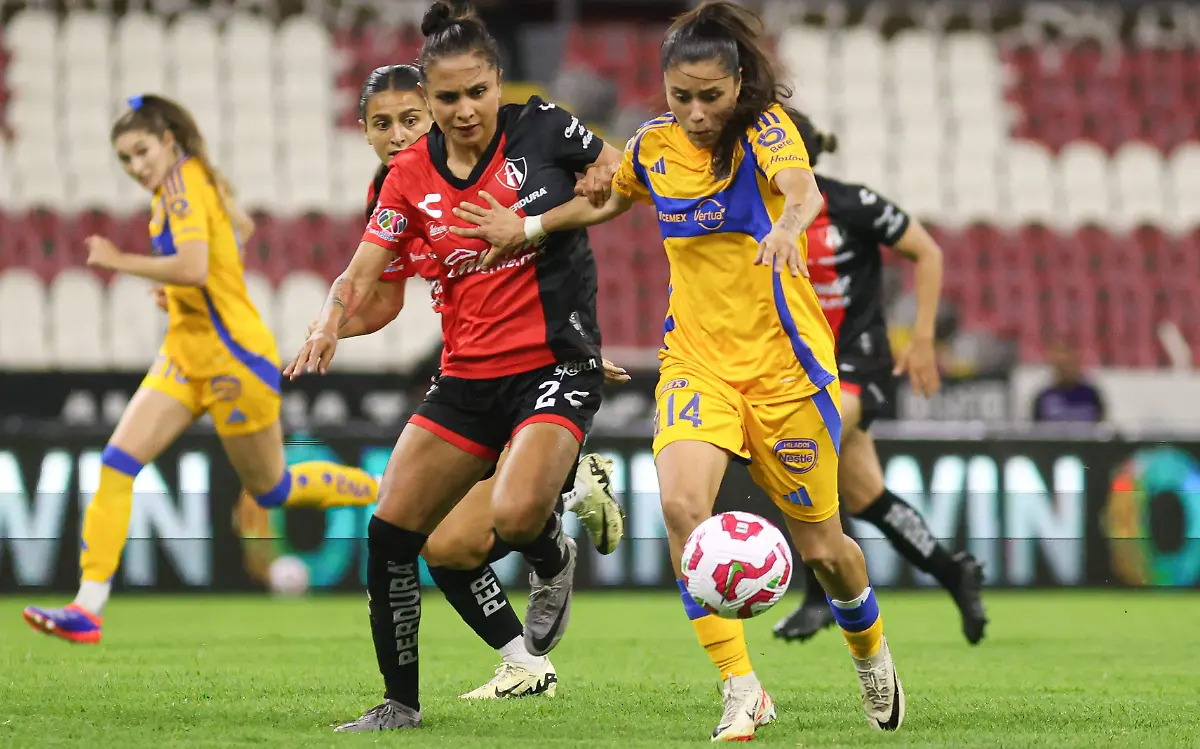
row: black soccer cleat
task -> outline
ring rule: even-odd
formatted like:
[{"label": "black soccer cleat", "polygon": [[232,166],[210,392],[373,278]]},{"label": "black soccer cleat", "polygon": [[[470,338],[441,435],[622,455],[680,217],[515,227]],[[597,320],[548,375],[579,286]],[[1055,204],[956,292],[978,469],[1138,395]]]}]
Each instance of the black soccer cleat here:
[{"label": "black soccer cleat", "polygon": [[983,565],[967,552],[958,552],[953,558],[960,568],[960,581],[956,589],[951,591],[954,600],[961,613],[963,634],[970,644],[976,645],[984,638],[985,628],[989,621],[981,596],[983,584]]},{"label": "black soccer cleat", "polygon": [[803,642],[809,640],[822,630],[834,625],[835,621],[827,601],[810,601],[806,600],[790,614],[779,621],[773,628],[775,636],[790,641]]}]

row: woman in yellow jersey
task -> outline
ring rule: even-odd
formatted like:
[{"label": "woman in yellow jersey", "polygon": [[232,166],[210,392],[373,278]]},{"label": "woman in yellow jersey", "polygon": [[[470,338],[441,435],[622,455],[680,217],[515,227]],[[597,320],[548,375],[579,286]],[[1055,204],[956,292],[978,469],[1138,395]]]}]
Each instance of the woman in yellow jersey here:
[{"label": "woman in yellow jersey", "polygon": [[76,601],[60,609],[25,608],[24,617],[36,630],[77,642],[97,643],[101,636],[101,618],[129,529],[134,478],[200,416],[207,412],[244,487],[263,507],[324,507],[372,504],[376,499],[377,482],[362,470],[322,461],[286,465],[279,414],[281,374],[274,339],[249,298],[244,282],[239,236],[252,229],[252,222],[232,204],[232,189],[208,159],[205,143],[191,115],[178,104],[155,95],[132,96],[129,108],[112,127],[111,142],[126,172],[152,194],[150,231],[152,255],[125,253],[104,237],[88,237],[88,265],[143,277],[164,286],[169,323],[160,354],[128,405],[103,452],[100,484],[85,513],[81,556],[82,580]]},{"label": "woman in yellow jersey", "polygon": [[[833,337],[807,276],[805,230],[820,212],[822,201],[799,134],[779,104],[785,94],[763,49],[761,19],[730,2],[709,2],[675,20],[663,44],[661,58],[670,113],[645,123],[630,140],[608,196],[583,197],[524,221],[501,211],[463,203],[455,212],[480,227],[467,232],[492,242],[492,263],[529,237],[609,220],[641,201],[654,205],[672,272],[658,389],[654,448],[672,560],[679,578],[682,546],[693,529],[709,515],[730,458],[748,461],[752,476],[782,510],[795,545],[829,593],[861,683],[862,705],[872,726],[884,730],[897,730],[904,716],[904,697],[882,630],[879,611],[859,546],[842,532],[838,511],[837,471],[841,425]],[[713,740],[746,740],[775,716],[774,704],[752,672],[741,622],[708,616],[684,591],[684,606],[702,643],[724,679],[724,714],[713,734]]]}]

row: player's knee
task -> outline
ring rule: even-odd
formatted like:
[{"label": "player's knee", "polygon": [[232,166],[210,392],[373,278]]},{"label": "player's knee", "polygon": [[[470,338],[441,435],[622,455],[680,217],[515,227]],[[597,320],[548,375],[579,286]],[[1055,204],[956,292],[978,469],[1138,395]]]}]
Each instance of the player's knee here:
[{"label": "player's knee", "polygon": [[835,534],[809,536],[800,546],[799,551],[803,562],[817,573],[837,577],[848,562],[847,548],[846,543],[849,539],[840,530]]},{"label": "player's knee", "polygon": [[485,546],[476,539],[468,539],[453,537],[449,534],[439,535],[436,531],[429,539],[420,553],[430,568],[444,568],[456,570],[471,570],[484,565],[491,543],[490,533]]},{"label": "player's knee", "polygon": [[547,522],[547,509],[552,509],[551,504],[540,501],[538,497],[529,492],[497,492],[493,498],[493,515],[496,534],[508,541],[525,542],[536,538]]},{"label": "player's knee", "polygon": [[661,504],[665,523],[670,537],[677,539],[686,539],[696,527],[711,515],[711,498],[703,496],[699,491],[684,491],[669,492],[662,495]]}]

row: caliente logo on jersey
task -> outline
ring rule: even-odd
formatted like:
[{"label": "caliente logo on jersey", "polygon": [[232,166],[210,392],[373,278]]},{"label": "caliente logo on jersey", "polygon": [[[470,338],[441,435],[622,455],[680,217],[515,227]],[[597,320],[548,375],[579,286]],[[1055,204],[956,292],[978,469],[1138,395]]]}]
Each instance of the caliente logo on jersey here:
[{"label": "caliente logo on jersey", "polygon": [[503,185],[513,190],[518,190],[522,188],[526,179],[527,169],[527,165],[525,157],[521,157],[516,159],[506,159],[504,164],[497,173],[496,177]]}]

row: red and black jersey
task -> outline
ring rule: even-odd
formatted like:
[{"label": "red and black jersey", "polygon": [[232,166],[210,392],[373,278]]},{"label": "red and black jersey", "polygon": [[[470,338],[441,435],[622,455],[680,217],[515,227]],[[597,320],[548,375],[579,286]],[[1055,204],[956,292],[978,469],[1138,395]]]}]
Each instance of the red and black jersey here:
[{"label": "red and black jersey", "polygon": [[585,170],[600,154],[604,143],[568,112],[535,96],[523,105],[506,105],[500,109],[496,135],[467,179],[456,178],[447,167],[445,135],[435,125],[428,135],[394,156],[362,240],[387,248],[401,256],[422,243],[441,307],[444,347],[441,367],[444,375],[468,379],[494,378],[526,372],[555,363],[599,359],[601,341],[596,310],[597,272],[585,229],[557,232],[500,265],[484,271],[480,263],[489,243],[449,232],[450,226],[469,226],[450,212],[462,201],[488,205],[477,193],[483,189],[519,216],[538,215],[573,198],[577,173]]},{"label": "red and black jersey", "polygon": [[854,347],[858,339],[884,327],[881,245],[894,245],[909,227],[909,216],[892,202],[865,186],[848,184],[817,174],[816,179],[825,201],[822,212],[807,230],[809,271],[811,281],[836,340],[839,354]]}]

